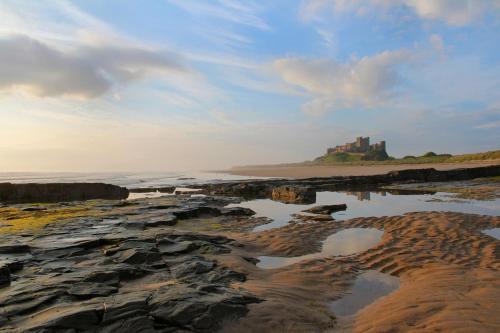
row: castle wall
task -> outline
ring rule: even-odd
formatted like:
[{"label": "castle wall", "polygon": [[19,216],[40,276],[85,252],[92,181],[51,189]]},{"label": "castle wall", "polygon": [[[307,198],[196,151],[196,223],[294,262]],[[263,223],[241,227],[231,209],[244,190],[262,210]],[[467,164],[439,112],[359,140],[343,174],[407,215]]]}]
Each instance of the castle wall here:
[{"label": "castle wall", "polygon": [[378,151],[386,151],[386,141],[381,141],[378,143],[370,145],[370,137],[357,137],[355,142],[349,143],[342,145],[337,146],[333,148],[329,148],[327,151],[328,154],[339,152],[350,153],[367,153],[371,150]]}]

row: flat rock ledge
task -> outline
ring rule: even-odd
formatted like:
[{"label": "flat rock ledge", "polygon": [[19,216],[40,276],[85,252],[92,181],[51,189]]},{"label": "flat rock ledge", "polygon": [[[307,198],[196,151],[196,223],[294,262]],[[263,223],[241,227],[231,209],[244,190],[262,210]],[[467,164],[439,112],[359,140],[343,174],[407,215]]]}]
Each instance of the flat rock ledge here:
[{"label": "flat rock ledge", "polygon": [[33,183],[22,184],[0,183],[0,202],[15,203],[40,202],[52,202],[73,201],[97,199],[103,199],[118,200],[125,199],[129,196],[129,192],[126,188],[114,185],[102,183],[49,183],[45,184]]}]

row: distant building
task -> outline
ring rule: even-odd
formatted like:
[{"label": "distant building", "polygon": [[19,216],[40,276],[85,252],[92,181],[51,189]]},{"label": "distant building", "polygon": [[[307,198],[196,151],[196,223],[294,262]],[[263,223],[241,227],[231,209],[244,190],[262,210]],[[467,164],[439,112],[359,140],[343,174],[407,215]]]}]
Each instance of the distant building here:
[{"label": "distant building", "polygon": [[327,149],[327,154],[332,154],[341,152],[344,153],[360,153],[364,154],[373,151],[386,151],[386,142],[384,141],[370,145],[370,137],[357,137],[355,142],[349,143],[331,148]]}]

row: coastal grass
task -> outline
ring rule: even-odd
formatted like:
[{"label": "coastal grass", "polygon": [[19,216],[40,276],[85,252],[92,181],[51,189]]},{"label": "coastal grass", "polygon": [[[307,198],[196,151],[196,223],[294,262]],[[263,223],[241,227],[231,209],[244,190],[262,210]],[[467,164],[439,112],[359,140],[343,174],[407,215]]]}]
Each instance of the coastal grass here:
[{"label": "coastal grass", "polygon": [[493,151],[478,153],[458,155],[444,154],[436,154],[432,152],[429,152],[421,156],[406,156],[402,158],[391,158],[381,161],[367,161],[362,159],[362,154],[358,154],[340,153],[322,156],[313,161],[309,161],[304,163],[310,165],[329,165],[334,164],[369,165],[416,164],[448,163],[456,163],[476,161],[496,160],[500,159],[500,150]]},{"label": "coastal grass", "polygon": [[341,153],[331,154],[327,154],[312,161],[308,161],[296,163],[286,163],[271,165],[259,165],[237,166],[233,167],[232,170],[244,169],[249,167],[266,168],[271,168],[279,166],[284,167],[322,166],[331,166],[335,165],[346,166],[359,166],[382,165],[427,164],[452,163],[462,163],[478,161],[491,161],[500,160],[500,150],[459,155],[443,154],[437,154],[429,152],[420,156],[406,156],[402,158],[398,158],[390,157],[385,160],[362,160],[363,154]]}]

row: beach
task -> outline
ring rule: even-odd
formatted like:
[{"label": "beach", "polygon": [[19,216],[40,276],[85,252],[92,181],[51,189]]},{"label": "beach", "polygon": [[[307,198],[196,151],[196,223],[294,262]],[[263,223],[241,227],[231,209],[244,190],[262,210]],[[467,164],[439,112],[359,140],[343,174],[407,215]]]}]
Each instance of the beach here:
[{"label": "beach", "polygon": [[470,168],[500,164],[500,160],[495,160],[491,161],[478,161],[457,163],[415,164],[394,164],[372,165],[275,165],[234,167],[223,172],[234,175],[258,177],[275,177],[294,178],[299,179],[315,177],[348,176],[365,176],[383,174],[391,171],[400,170],[429,168],[433,168],[437,170],[448,170],[458,168]]}]

